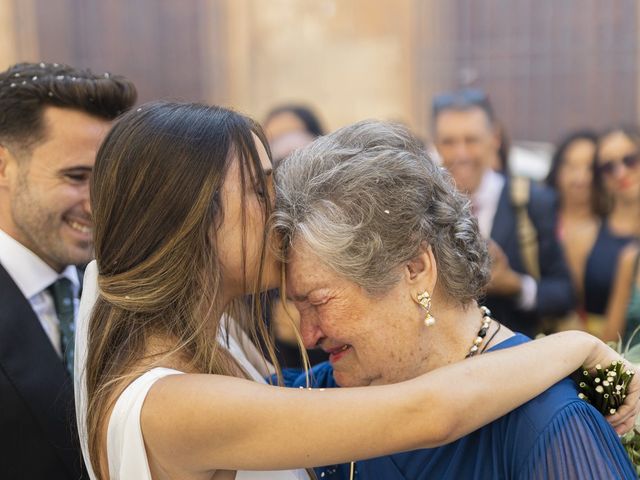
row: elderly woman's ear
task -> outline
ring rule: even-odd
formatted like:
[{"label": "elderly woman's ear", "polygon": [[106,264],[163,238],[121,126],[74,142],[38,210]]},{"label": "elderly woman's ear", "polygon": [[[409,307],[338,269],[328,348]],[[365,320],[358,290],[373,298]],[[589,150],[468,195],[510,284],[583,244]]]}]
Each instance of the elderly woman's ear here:
[{"label": "elderly woman's ear", "polygon": [[420,253],[406,263],[404,269],[404,276],[405,280],[412,290],[412,294],[415,296],[420,293],[427,291],[432,294],[436,286],[438,272],[434,254],[431,246],[425,246],[420,249]]}]

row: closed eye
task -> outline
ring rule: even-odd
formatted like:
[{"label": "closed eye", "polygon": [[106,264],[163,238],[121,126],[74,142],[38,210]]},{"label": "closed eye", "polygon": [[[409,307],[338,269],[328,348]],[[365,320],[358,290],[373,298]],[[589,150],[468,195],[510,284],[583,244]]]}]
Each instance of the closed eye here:
[{"label": "closed eye", "polygon": [[318,307],[316,306],[321,306],[326,304],[329,302],[330,298],[324,298],[324,299],[317,301],[310,302],[311,304],[312,305]]},{"label": "closed eye", "polygon": [[84,182],[84,181],[88,180],[88,175],[76,174],[77,175],[71,174],[67,174],[66,177],[67,178],[73,181],[78,182]]},{"label": "closed eye", "polygon": [[294,304],[299,313],[303,313],[308,310],[308,309],[313,307],[313,305],[308,302],[294,302]]},{"label": "closed eye", "polygon": [[84,183],[89,181],[92,171],[90,168],[76,168],[72,169],[66,170],[62,172],[62,176],[67,180],[72,183]]},{"label": "closed eye", "polygon": [[266,196],[266,191],[259,185],[255,185],[254,187],[254,191],[256,194],[257,195],[263,198],[267,197]]}]

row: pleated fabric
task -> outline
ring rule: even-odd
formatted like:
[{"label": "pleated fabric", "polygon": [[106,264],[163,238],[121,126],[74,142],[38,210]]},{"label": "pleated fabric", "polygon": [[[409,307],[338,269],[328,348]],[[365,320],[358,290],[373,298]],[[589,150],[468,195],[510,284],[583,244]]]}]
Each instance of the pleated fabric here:
[{"label": "pleated fabric", "polygon": [[[418,450],[358,461],[356,465],[357,479],[411,480],[497,480],[501,479],[544,480],[622,480],[638,478],[617,435],[602,415],[589,404],[579,399],[576,385],[569,379],[565,379],[510,413],[454,442],[437,448]],[[330,363],[315,365],[310,374],[313,388],[337,388]],[[349,464],[318,467],[315,472],[319,478],[325,480],[347,480],[349,476]],[[525,335],[517,334],[490,349],[495,351],[530,341]],[[295,372],[286,372],[287,386],[298,387],[307,385],[302,374],[292,382]],[[441,401],[449,403],[456,401],[444,393]],[[541,359],[540,368],[553,368]],[[501,395],[500,386],[496,386],[496,395]],[[522,380],[524,376],[512,379],[515,383]],[[433,407],[425,404],[425,409]]]}]

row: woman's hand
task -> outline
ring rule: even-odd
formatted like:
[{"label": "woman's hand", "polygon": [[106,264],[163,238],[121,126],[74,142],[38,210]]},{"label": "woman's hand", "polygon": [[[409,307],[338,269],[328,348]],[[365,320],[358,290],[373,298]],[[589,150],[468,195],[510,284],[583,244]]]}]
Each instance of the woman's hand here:
[{"label": "woman's hand", "polygon": [[627,388],[626,395],[623,405],[618,408],[615,414],[606,417],[608,421],[620,436],[628,432],[634,427],[636,418],[640,411],[640,371],[621,357],[621,355],[593,336],[593,346],[589,355],[585,361],[584,368],[590,371],[594,371],[597,364],[607,368],[614,361],[622,361],[625,366],[625,370],[630,370],[636,372]]},{"label": "woman's hand", "polygon": [[628,386],[626,396],[623,405],[618,408],[615,414],[606,417],[609,422],[614,428],[619,435],[623,435],[628,432],[634,427],[637,417],[640,412],[640,370],[625,362],[626,369],[636,372]]}]

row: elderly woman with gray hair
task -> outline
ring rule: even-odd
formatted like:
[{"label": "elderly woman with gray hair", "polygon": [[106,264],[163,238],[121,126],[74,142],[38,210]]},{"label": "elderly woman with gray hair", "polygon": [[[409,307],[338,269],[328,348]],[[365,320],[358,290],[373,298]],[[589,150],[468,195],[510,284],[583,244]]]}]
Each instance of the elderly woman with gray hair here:
[{"label": "elderly woman with gray hair", "polygon": [[[287,294],[300,312],[302,337],[306,347],[322,347],[330,356],[330,361],[312,369],[313,387],[350,387],[388,384],[407,380],[439,367],[458,361],[474,362],[473,358],[489,351],[507,348],[529,341],[527,337],[510,331],[478,303],[490,274],[487,247],[472,216],[467,199],[454,188],[447,173],[429,159],[422,146],[403,126],[367,121],[337,130],[288,157],[276,170],[277,189],[275,223],[284,240],[287,259]],[[576,388],[568,378],[507,415],[448,445],[365,460],[355,464],[318,468],[319,478],[354,477],[394,479],[463,479],[515,478],[558,479],[595,478],[637,478],[614,430],[594,408],[578,398]],[[442,402],[456,403],[447,391],[442,391]],[[305,386],[302,376],[293,385]],[[554,368],[541,360],[540,368]],[[500,385],[495,386],[497,396],[501,395]]]}]

